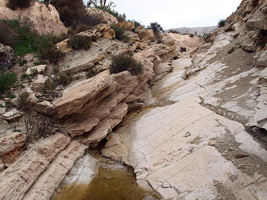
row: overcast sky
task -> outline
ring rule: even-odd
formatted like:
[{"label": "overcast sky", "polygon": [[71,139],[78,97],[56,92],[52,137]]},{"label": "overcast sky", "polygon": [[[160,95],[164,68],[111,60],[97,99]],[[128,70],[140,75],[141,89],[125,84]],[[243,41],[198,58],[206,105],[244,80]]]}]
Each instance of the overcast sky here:
[{"label": "overcast sky", "polygon": [[116,5],[115,9],[120,13],[125,13],[128,19],[134,19],[140,22],[144,25],[148,25],[152,22],[158,22],[165,29],[184,27],[212,26],[217,25],[218,21],[227,17],[236,10],[237,6],[241,3],[241,0],[162,0],[164,1],[154,0],[113,0]]}]

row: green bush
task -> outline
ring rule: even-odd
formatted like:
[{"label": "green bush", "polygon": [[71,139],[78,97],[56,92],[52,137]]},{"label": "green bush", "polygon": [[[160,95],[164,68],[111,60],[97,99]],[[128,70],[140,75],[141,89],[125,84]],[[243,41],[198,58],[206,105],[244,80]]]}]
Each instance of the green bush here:
[{"label": "green bush", "polygon": [[159,24],[156,22],[152,23],[150,25],[151,29],[152,27],[153,33],[154,35],[157,40],[162,40],[161,31],[162,33],[163,29],[160,24]]},{"label": "green bush", "polygon": [[38,51],[38,54],[41,59],[45,59],[49,60],[50,63],[56,64],[66,55],[54,47],[54,44],[58,42],[59,42],[59,38],[56,37],[51,35],[47,35],[45,36],[40,36],[36,38],[36,43]]},{"label": "green bush", "polygon": [[142,64],[136,61],[132,56],[128,55],[120,55],[113,58],[112,64],[110,68],[110,73],[120,73],[120,72],[128,70],[132,75],[137,75],[141,73],[142,71]]},{"label": "green bush", "polygon": [[3,94],[13,86],[17,80],[17,75],[14,73],[9,73],[1,72],[0,79],[0,94]]},{"label": "green bush", "polygon": [[223,20],[220,20],[218,23],[218,27],[224,27],[225,26],[225,22],[227,21]]},{"label": "green bush", "polygon": [[211,37],[211,35],[209,34],[205,34],[203,37],[203,39],[207,42]]},{"label": "green bush", "polygon": [[111,25],[111,29],[113,29],[114,30],[116,35],[116,39],[121,40],[123,40],[125,36],[124,33],[125,35],[125,29],[122,27],[115,25]]},{"label": "green bush", "polygon": [[58,63],[56,62],[65,55],[54,48],[54,44],[60,41],[61,38],[56,37],[51,35],[40,35],[30,30],[29,26],[21,24],[18,20],[0,20],[0,29],[6,31],[0,31],[0,43],[8,45],[12,47],[15,51],[16,55],[21,56],[31,53],[35,53],[42,59],[47,59],[53,63]]},{"label": "green bush", "polygon": [[23,74],[22,73],[21,78],[22,81],[28,78],[28,74]]},{"label": "green bush", "polygon": [[17,100],[17,103],[18,109],[22,109],[23,110],[28,108],[30,104],[28,100],[29,94],[26,92],[24,92],[20,94]]},{"label": "green bush", "polygon": [[60,17],[60,18],[65,25],[66,26],[76,27],[79,23],[80,25],[82,21],[85,17],[86,15],[86,10],[82,0],[55,0],[51,2],[52,6],[53,4],[59,13]]},{"label": "green bush", "polygon": [[68,73],[64,72],[60,72],[58,82],[59,84],[63,84],[65,86],[70,84],[72,80],[72,78]]},{"label": "green bush", "polygon": [[57,82],[56,81],[52,81],[49,77],[45,82],[45,88],[50,91],[53,91],[57,86]]},{"label": "green bush", "polygon": [[29,8],[33,2],[33,0],[8,0],[7,5],[7,7],[13,10],[16,10],[17,8],[26,9],[24,8]]},{"label": "green bush", "polygon": [[88,70],[87,77],[87,78],[91,78],[97,75],[98,73],[94,70],[96,69],[91,68]]},{"label": "green bush", "polygon": [[91,39],[89,37],[77,35],[73,35],[75,36],[72,36],[68,42],[68,45],[73,48],[71,49],[78,50],[82,49],[87,50],[91,48]]}]

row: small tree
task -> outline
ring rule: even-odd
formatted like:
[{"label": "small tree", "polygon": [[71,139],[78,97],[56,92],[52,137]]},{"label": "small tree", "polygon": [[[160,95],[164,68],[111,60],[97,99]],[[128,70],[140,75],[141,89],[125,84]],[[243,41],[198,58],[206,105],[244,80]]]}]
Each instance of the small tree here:
[{"label": "small tree", "polygon": [[163,32],[163,27],[162,29],[161,25],[156,22],[152,23],[150,25],[151,29],[152,27],[153,33],[156,39],[161,40],[161,36],[160,33]]},{"label": "small tree", "polygon": [[227,21],[223,20],[220,20],[218,23],[218,27],[224,27],[225,26],[225,22]]}]

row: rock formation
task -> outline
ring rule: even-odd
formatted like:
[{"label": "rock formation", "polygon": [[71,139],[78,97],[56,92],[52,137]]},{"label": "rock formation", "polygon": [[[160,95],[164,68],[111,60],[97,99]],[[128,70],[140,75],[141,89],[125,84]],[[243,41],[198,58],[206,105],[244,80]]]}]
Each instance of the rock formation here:
[{"label": "rock formation", "polygon": [[16,19],[24,21],[26,23],[28,23],[31,28],[36,31],[40,34],[51,34],[59,36],[63,34],[67,33],[67,29],[61,21],[58,13],[54,6],[50,5],[47,8],[45,4],[44,4],[34,1],[34,3],[30,8],[24,9],[18,9],[14,11],[7,7],[6,6],[7,0],[1,0],[0,3],[0,19]]},{"label": "rock formation", "polygon": [[[156,191],[165,199],[265,199],[267,195],[267,175],[266,171],[267,155],[265,147],[266,137],[262,132],[266,131],[267,117],[266,27],[266,1],[253,1],[243,0],[235,13],[227,19],[226,26],[213,31],[205,41],[198,37],[171,33],[163,34],[160,40],[155,39],[152,31],[140,26],[136,28],[130,21],[116,24],[126,29],[127,41],[117,40],[115,31],[107,24],[100,24],[89,30],[83,31],[77,34],[92,39],[92,47],[87,50],[74,50],[68,45],[69,37],[54,46],[67,55],[57,64],[39,65],[31,69],[41,73],[48,69],[47,74],[38,74],[33,81],[23,90],[29,94],[28,99],[34,111],[43,116],[42,123],[49,133],[26,149],[25,145],[29,138],[29,130],[23,128],[19,132],[16,126],[23,126],[27,119],[26,113],[15,109],[1,109],[0,154],[0,199],[50,199],[63,185],[75,183],[89,183],[96,172],[97,159],[84,152],[97,146],[103,139],[107,140],[102,152],[103,156],[123,163],[133,168],[138,184],[146,189]],[[128,70],[112,75],[109,70],[114,56],[129,54],[138,62],[142,64],[142,73],[135,75]],[[55,75],[48,74],[57,69],[59,74],[68,74],[72,76],[73,82],[69,84],[61,84],[47,94],[41,93],[50,79],[55,80]],[[29,67],[27,74],[33,74]],[[257,140],[251,134],[254,130]],[[0,101],[1,105],[8,103]],[[81,175],[86,174],[86,178]]]}]

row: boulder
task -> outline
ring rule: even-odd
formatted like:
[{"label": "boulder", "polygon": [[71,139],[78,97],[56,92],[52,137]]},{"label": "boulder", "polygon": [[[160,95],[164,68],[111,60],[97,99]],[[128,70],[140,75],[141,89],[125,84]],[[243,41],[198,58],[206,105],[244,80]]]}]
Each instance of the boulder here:
[{"label": "boulder", "polygon": [[[21,200],[30,188],[47,168],[54,159],[59,152],[66,148],[66,146],[70,143],[70,139],[62,134],[58,133],[49,137],[42,141],[37,144],[22,156],[12,165],[10,167],[0,174],[0,199],[6,200],[9,199],[16,199]],[[50,178],[54,176],[52,175]],[[57,172],[60,173],[60,171]]]},{"label": "boulder", "polygon": [[[120,103],[138,86],[138,80],[136,76],[132,76],[130,72],[126,71],[110,76],[108,70],[88,80],[82,81],[74,88],[67,91],[63,94],[62,98],[57,100],[54,105],[59,116],[62,118],[63,116],[72,115],[72,119],[64,122],[66,127],[65,132],[69,134],[73,137],[76,137],[87,133],[91,134],[90,130],[95,131],[101,124],[105,124],[108,129],[105,128],[105,135],[111,131],[115,122],[116,126],[122,119],[126,113],[120,112],[118,111],[122,110],[127,111],[124,104]],[[75,90],[79,91],[84,89],[81,88],[87,88],[86,91],[78,93],[74,92]],[[75,96],[75,99],[71,99],[67,100],[71,96]],[[104,133],[101,133],[98,138],[101,138]],[[115,112],[123,113],[120,115]],[[61,108],[62,110],[63,115],[61,113]],[[87,89],[91,87],[91,90]],[[63,113],[63,107],[65,112]],[[115,116],[121,116],[116,118]],[[69,110],[72,112],[67,112]]]},{"label": "boulder", "polygon": [[135,28],[135,24],[132,22],[124,21],[117,24],[117,25],[121,27],[125,28],[125,30],[131,31]]},{"label": "boulder", "polygon": [[59,186],[62,180],[63,180],[67,173],[73,166],[76,160],[83,156],[84,153],[87,148],[87,147],[83,145],[76,141],[72,141],[63,151],[59,153],[44,173],[39,177],[38,178],[38,179],[31,187],[24,197],[24,199],[31,200],[51,199],[52,196],[54,192]]},{"label": "boulder", "polygon": [[48,78],[49,77],[44,76],[39,74],[37,77],[37,79],[33,81],[32,85],[31,86],[32,90],[35,92],[42,92],[45,87],[45,83]]},{"label": "boulder", "polygon": [[267,50],[259,52],[258,52],[254,58],[255,60],[254,59],[254,64],[259,67],[267,67]]},{"label": "boulder", "polygon": [[4,119],[9,122],[14,122],[20,118],[22,117],[22,113],[20,112],[16,109],[12,109],[12,110],[7,112],[2,116],[3,118]]},{"label": "boulder", "polygon": [[6,111],[6,109],[1,107],[0,110],[0,115],[4,114]]},{"label": "boulder", "polygon": [[37,66],[31,67],[27,69],[26,74],[28,75],[30,75],[34,72],[32,71],[36,71],[36,69],[38,73],[43,72],[45,71],[46,65],[39,65]]},{"label": "boulder", "polygon": [[71,46],[70,48],[68,44],[69,38],[66,39],[56,44],[55,43],[55,47],[63,53],[67,53],[73,50],[72,49]]},{"label": "boulder", "polygon": [[110,25],[113,24],[117,24],[118,22],[117,18],[105,11],[95,8],[93,8],[87,7],[86,10],[87,8],[87,12],[89,16],[91,15],[95,15],[96,17],[101,19],[105,22]]},{"label": "boulder", "polygon": [[139,26],[133,31],[138,34],[139,38],[142,40],[148,40],[154,37],[152,32],[150,30],[143,28],[145,27]]},{"label": "boulder", "polygon": [[242,43],[242,48],[247,51],[252,52],[256,51],[257,48],[256,43],[251,39],[249,38]]},{"label": "boulder", "polygon": [[7,0],[0,0],[0,19],[9,19],[7,20],[16,19],[21,19],[26,22],[30,23],[31,25],[30,27],[36,31],[40,34],[50,34],[59,36],[67,33],[67,29],[64,25],[60,19],[58,12],[55,8],[54,6],[50,5],[46,6],[45,4],[34,1],[33,5],[30,7],[26,9],[20,9],[12,10],[7,7],[6,6]]},{"label": "boulder", "polygon": [[9,164],[13,162],[19,156],[23,150],[24,145],[26,141],[26,136],[24,133],[18,132],[14,132],[9,134],[8,133],[5,137],[1,137],[0,140],[0,154],[1,158],[4,163]]},{"label": "boulder", "polygon": [[38,112],[49,115],[50,114],[53,112],[53,106],[50,102],[46,101],[42,101],[42,102],[36,104],[35,108]]},{"label": "boulder", "polygon": [[94,98],[101,92],[107,88],[111,83],[111,77],[109,71],[105,71],[90,79],[87,79],[83,81],[81,81],[66,89],[63,94],[61,98],[57,99],[53,102],[55,109],[59,118],[63,118],[68,115],[74,114],[78,114],[82,112],[83,112],[83,107],[86,103]]}]

